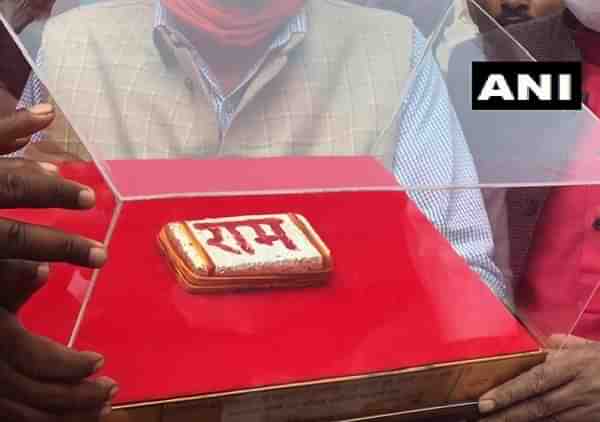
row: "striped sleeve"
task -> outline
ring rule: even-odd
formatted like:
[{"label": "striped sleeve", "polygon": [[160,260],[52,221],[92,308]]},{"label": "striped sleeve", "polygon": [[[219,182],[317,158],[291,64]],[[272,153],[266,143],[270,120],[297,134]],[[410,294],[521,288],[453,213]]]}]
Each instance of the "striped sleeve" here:
[{"label": "striped sleeve", "polygon": [[478,180],[473,159],[454,110],[451,104],[443,77],[431,54],[426,51],[426,41],[420,33],[415,30],[412,64],[413,68],[419,64],[419,71],[406,99],[397,124],[398,141],[394,159],[394,172],[399,181],[408,188],[410,196],[425,215],[451,243],[455,249],[481,277],[496,295],[507,303],[511,303],[511,293],[493,259],[494,246],[491,228],[480,190],[468,189],[410,190],[410,187],[439,186],[461,186],[477,184]]}]

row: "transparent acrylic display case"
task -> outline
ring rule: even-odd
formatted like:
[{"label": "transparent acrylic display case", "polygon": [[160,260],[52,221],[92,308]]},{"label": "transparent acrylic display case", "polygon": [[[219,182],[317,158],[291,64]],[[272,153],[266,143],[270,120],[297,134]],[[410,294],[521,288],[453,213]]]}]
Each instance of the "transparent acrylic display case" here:
[{"label": "transparent acrylic display case", "polygon": [[[596,306],[598,280],[563,293],[561,302],[545,299],[526,260],[544,245],[534,242],[545,200],[556,187],[598,184],[599,155],[593,143],[599,121],[588,111],[483,112],[471,110],[471,63],[478,61],[535,61],[518,39],[496,24],[475,1],[418,1],[395,12],[360,7],[336,0],[310,0],[274,37],[226,94],[222,83],[232,76],[212,71],[236,60],[194,47],[186,21],[157,0],[103,1],[80,7],[58,0],[49,16],[22,29],[13,26],[15,14],[5,9],[3,19],[35,70],[23,101],[51,101],[59,111],[55,122],[24,155],[47,144],[60,149],[61,174],[95,188],[98,207],[88,212],[5,210],[3,216],[49,225],[105,241],[111,258],[103,270],[93,272],[64,265],[54,265],[50,282],[21,312],[26,327],[77,349],[99,351],[107,360],[102,373],[119,381],[115,417],[153,421],[216,420],[334,420],[390,416],[407,417],[476,414],[478,395],[543,361],[545,341],[552,334],[600,335],[585,316]],[[192,294],[181,287],[157,244],[158,233],[169,222],[291,212],[305,216],[330,249],[335,265],[324,286]],[[512,212],[534,207],[523,227],[515,223]]]}]

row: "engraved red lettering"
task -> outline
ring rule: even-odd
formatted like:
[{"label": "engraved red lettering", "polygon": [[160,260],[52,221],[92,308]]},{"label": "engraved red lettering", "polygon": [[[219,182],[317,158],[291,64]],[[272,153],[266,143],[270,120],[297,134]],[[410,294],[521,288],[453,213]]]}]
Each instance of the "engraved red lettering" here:
[{"label": "engraved red lettering", "polygon": [[[245,220],[216,223],[198,223],[193,226],[199,230],[207,230],[211,232],[212,238],[207,241],[208,245],[220,248],[222,250],[233,254],[240,255],[244,252],[249,255],[255,255],[255,250],[251,245],[249,240],[245,238],[238,228],[243,227],[249,227],[256,233],[256,237],[252,240],[257,243],[269,246],[273,246],[275,242],[279,241],[283,243],[288,250],[297,250],[297,246],[287,235],[282,226],[283,220],[275,218],[265,218],[261,219]],[[241,249],[237,249],[225,243],[222,231],[223,229],[228,231],[233,237],[237,246]],[[267,234],[263,226],[269,226],[273,232],[271,235]]]}]

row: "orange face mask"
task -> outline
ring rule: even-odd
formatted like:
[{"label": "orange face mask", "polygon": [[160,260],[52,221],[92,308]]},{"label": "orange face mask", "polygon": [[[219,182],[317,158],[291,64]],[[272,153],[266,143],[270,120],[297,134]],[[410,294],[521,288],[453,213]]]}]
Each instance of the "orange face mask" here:
[{"label": "orange face mask", "polygon": [[264,6],[256,10],[241,8],[224,7],[213,0],[162,0],[164,6],[168,8],[171,13],[188,25],[201,31],[218,44],[224,46],[247,47],[255,46],[270,36],[282,26],[286,21],[299,12],[306,0],[272,0],[266,1]]}]

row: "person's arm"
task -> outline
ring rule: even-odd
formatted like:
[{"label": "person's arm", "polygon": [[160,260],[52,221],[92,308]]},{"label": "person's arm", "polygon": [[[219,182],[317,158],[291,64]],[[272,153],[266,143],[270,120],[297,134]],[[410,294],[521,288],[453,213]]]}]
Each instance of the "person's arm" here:
[{"label": "person's arm", "polygon": [[[397,130],[398,141],[394,163],[394,171],[400,182],[407,187],[442,186],[475,186],[478,180],[473,160],[449,98],[446,86],[440,71],[431,54],[427,54],[402,108]],[[450,242],[456,250],[499,298],[510,304],[512,300],[510,289],[504,282],[502,275],[492,259],[494,247],[492,233],[480,190],[476,189],[414,190],[408,192],[419,208]],[[414,67],[425,54],[426,41],[419,32],[415,31],[414,49],[412,62]]]}]

